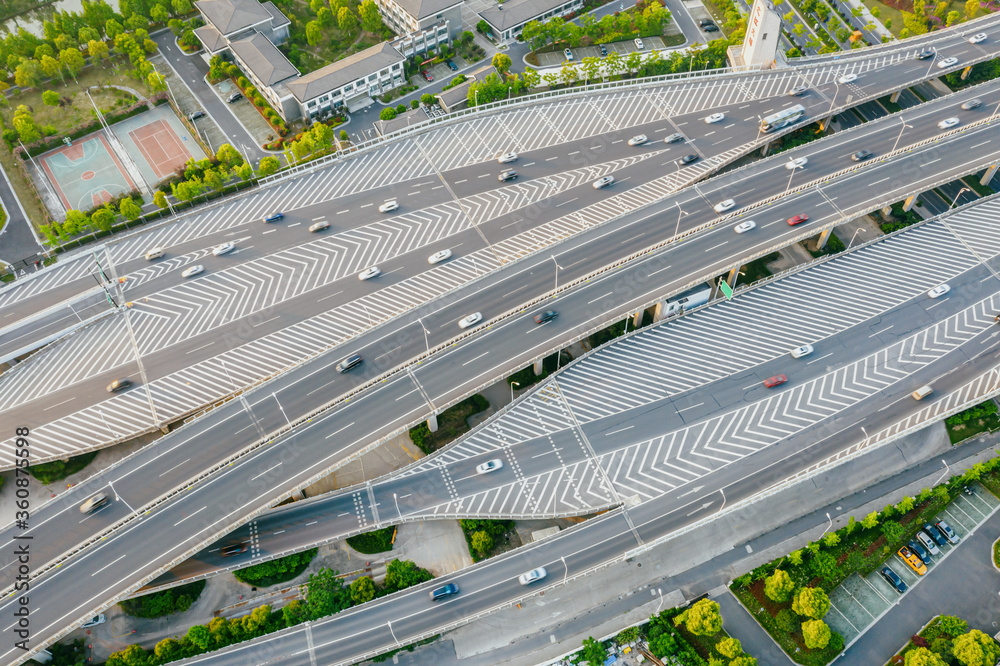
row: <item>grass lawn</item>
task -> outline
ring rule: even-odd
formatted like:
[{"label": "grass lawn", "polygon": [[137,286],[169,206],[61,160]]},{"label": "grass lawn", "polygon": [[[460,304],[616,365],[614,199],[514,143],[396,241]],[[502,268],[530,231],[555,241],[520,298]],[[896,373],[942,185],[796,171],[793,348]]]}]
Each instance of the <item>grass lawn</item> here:
[{"label": "grass lawn", "polygon": [[[318,18],[307,3],[300,0],[293,0],[289,2],[279,2],[280,8],[292,21],[288,45],[281,48],[304,75],[338,60],[394,38],[393,33],[383,25],[382,34],[367,33],[359,27],[352,33],[345,32],[336,25],[322,29],[322,37],[318,44],[310,47],[306,38],[306,24]],[[357,0],[348,0],[348,7],[355,16],[360,19],[358,12],[360,4]],[[293,49],[298,55],[292,56]]]},{"label": "grass lawn", "polygon": [[780,253],[774,252],[751,262],[741,267],[741,273],[738,284],[750,284],[771,276],[771,271],[767,269],[766,265],[780,258]]},{"label": "grass lawn", "polygon": [[441,413],[437,416],[438,430],[431,433],[425,421],[410,429],[410,438],[425,454],[429,454],[451,442],[470,430],[467,420],[470,416],[477,414],[489,408],[489,403],[483,396],[476,394],[462,401]]},{"label": "grass lawn", "polygon": [[1000,568],[1000,538],[993,545],[993,557],[994,565]]},{"label": "grass lawn", "polygon": [[91,452],[70,458],[66,463],[60,460],[47,463],[43,463],[29,467],[27,471],[40,482],[45,485],[60,481],[77,472],[81,471],[93,461],[98,452]]},{"label": "grass lawn", "polygon": [[365,533],[351,537],[346,539],[347,543],[355,550],[363,554],[374,554],[391,551],[396,532],[396,527],[388,527],[383,529]]},{"label": "grass lawn", "polygon": [[[461,520],[460,524],[466,539],[470,555],[475,563],[515,549],[522,545],[516,530],[514,520]],[[491,549],[481,557],[472,547],[472,535],[479,531],[484,531],[491,535],[493,545]]]},{"label": "grass lawn", "polygon": [[992,415],[987,417],[978,419],[974,419],[962,424],[954,426],[948,426],[948,432],[952,445],[957,444],[981,433],[986,432],[992,432],[1000,429],[1000,417],[997,415]]}]

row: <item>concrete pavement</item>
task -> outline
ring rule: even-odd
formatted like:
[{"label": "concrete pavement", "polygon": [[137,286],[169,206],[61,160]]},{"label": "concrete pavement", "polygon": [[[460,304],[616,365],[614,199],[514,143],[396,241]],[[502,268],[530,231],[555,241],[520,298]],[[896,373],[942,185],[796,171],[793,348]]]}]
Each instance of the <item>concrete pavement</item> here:
[{"label": "concrete pavement", "polygon": [[[14,192],[7,174],[0,166],[0,202],[7,214],[7,220],[0,232],[0,262],[13,265],[14,270],[36,270],[32,263],[44,249]],[[27,261],[29,268],[24,267]]]}]

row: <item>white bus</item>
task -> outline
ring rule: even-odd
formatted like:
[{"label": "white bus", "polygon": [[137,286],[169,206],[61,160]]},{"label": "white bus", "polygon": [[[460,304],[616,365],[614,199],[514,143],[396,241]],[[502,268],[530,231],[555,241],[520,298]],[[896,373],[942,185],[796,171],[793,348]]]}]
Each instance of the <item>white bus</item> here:
[{"label": "white bus", "polygon": [[765,133],[777,129],[779,129],[799,121],[805,114],[805,108],[801,105],[795,105],[766,117],[762,119],[761,127],[761,131]]}]

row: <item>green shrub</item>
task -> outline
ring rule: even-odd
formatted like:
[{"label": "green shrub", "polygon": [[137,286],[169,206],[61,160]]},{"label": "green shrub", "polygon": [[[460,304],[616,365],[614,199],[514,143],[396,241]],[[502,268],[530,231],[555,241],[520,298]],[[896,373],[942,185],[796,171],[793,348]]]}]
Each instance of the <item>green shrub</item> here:
[{"label": "green shrub", "polygon": [[181,586],[118,602],[118,606],[127,614],[134,617],[149,618],[155,618],[186,611],[200,595],[206,585],[206,581],[202,580]]},{"label": "green shrub", "polygon": [[351,537],[346,539],[347,543],[355,550],[363,554],[375,554],[385,552],[392,550],[394,535],[395,537],[396,527],[388,527],[383,529],[365,533]]},{"label": "green shrub", "polygon": [[73,457],[65,462],[59,460],[27,467],[29,473],[41,483],[47,485],[62,480],[71,475],[82,470],[93,461],[98,453],[92,452]]},{"label": "green shrub", "polygon": [[319,550],[314,548],[309,550],[234,571],[233,575],[242,582],[256,586],[265,587],[293,579],[302,573],[308,566]]}]

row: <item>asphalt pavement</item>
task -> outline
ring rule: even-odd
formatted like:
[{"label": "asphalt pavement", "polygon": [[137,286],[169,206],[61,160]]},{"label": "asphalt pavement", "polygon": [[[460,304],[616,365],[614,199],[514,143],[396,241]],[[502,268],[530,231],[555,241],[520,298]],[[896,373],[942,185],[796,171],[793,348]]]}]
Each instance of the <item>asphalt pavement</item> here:
[{"label": "asphalt pavement", "polygon": [[39,255],[43,249],[37,238],[25,213],[12,188],[6,172],[0,166],[0,201],[9,216],[0,233],[0,261],[11,265],[20,275],[22,271],[31,272],[35,271],[34,261],[42,259]]}]

